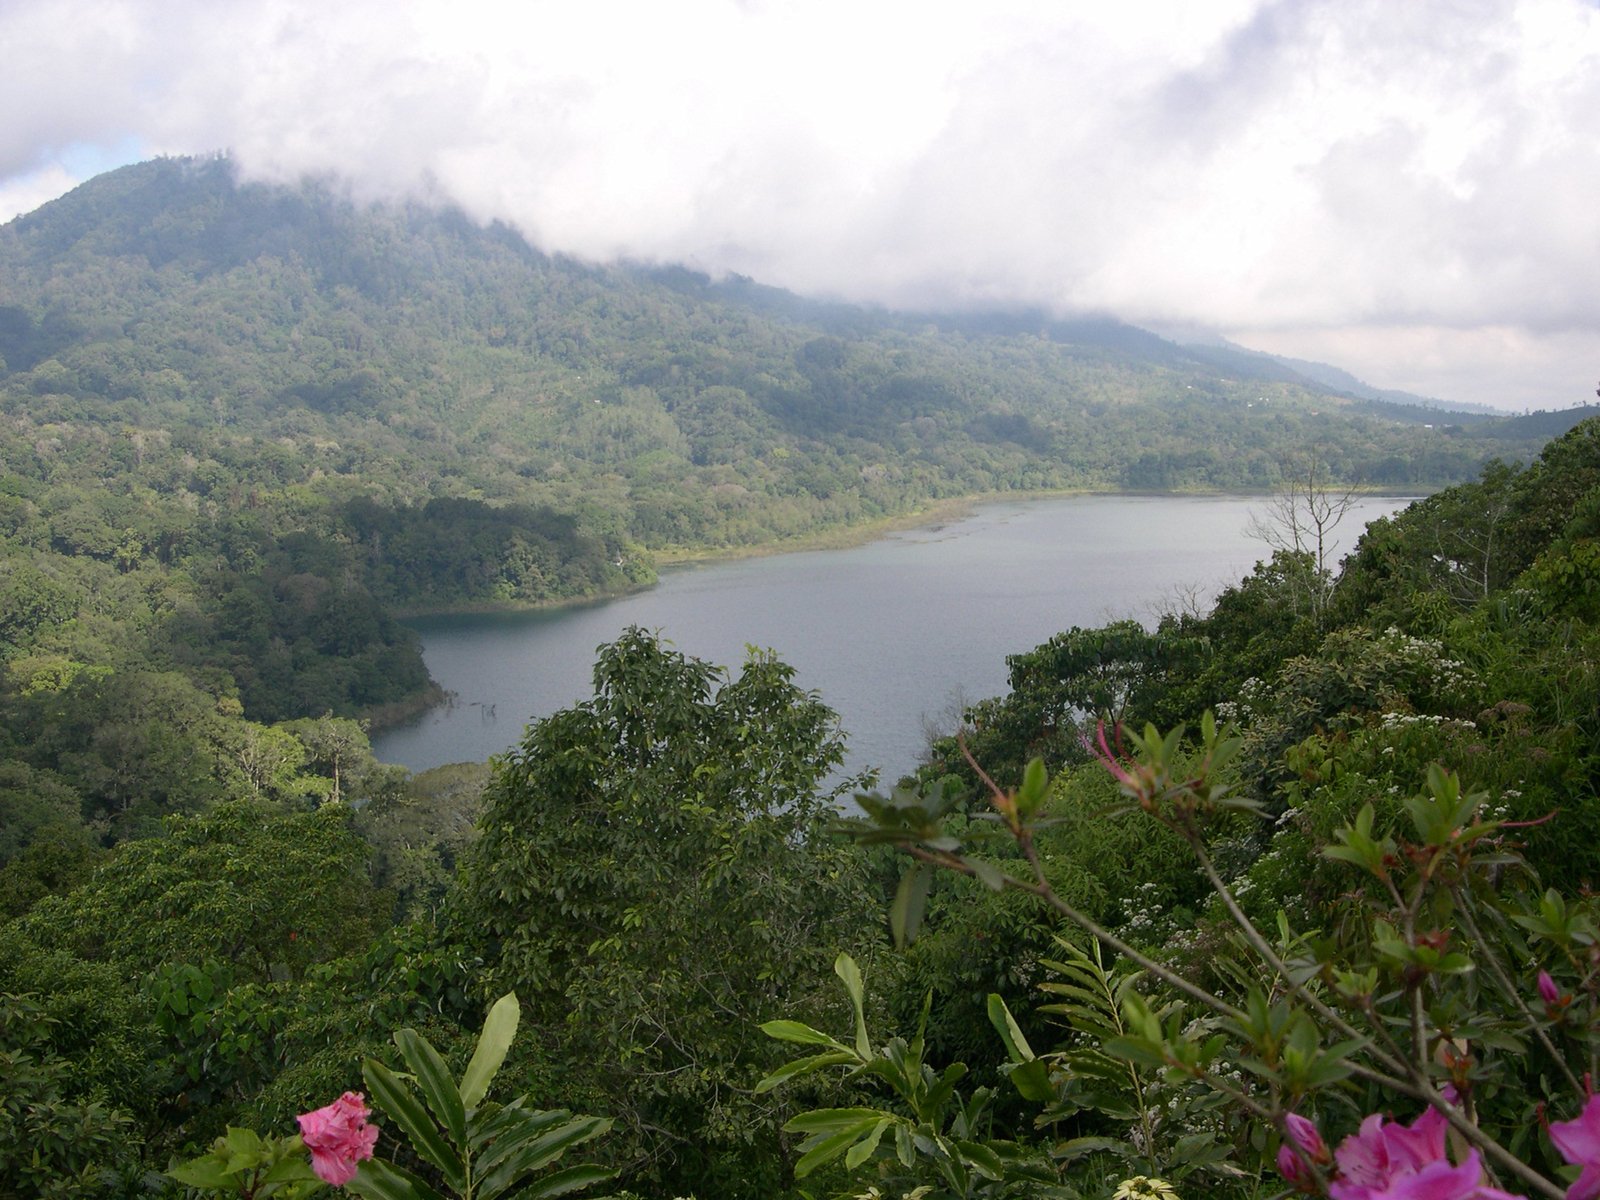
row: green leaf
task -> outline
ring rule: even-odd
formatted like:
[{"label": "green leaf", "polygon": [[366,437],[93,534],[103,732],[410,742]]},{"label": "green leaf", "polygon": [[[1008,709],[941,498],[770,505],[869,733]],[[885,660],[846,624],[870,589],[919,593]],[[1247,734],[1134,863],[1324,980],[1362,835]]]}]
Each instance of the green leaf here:
[{"label": "green leaf", "polygon": [[975,877],[989,889],[996,892],[1000,891],[1005,887],[1006,875],[994,864],[982,859],[969,857],[965,861],[967,866],[971,868]]},{"label": "green leaf", "polygon": [[308,1157],[302,1157],[303,1149],[299,1155],[278,1161],[261,1178],[261,1183],[283,1183],[315,1180],[319,1178],[312,1168]]},{"label": "green leaf", "polygon": [[980,1143],[969,1141],[957,1141],[956,1146],[964,1159],[981,1175],[991,1180],[1001,1180],[1005,1173],[1004,1163],[994,1151]]},{"label": "green leaf", "polygon": [[236,1180],[234,1174],[225,1170],[224,1162],[209,1154],[189,1161],[171,1166],[164,1174],[186,1185],[217,1191],[237,1190],[234,1186]]},{"label": "green leaf", "polygon": [[992,992],[987,998],[987,1016],[1004,1043],[1011,1061],[1018,1064],[1033,1061],[1036,1057],[1001,996]]},{"label": "green leaf", "polygon": [[544,1133],[529,1142],[515,1134],[503,1135],[477,1163],[481,1181],[476,1194],[483,1200],[491,1200],[518,1182],[522,1177],[555,1161],[572,1147],[608,1132],[614,1123],[609,1118],[579,1117],[558,1128]]},{"label": "green leaf", "polygon": [[587,1186],[614,1178],[618,1172],[592,1164],[574,1165],[554,1173],[524,1188],[519,1194],[519,1200],[545,1200],[571,1192]]},{"label": "green leaf", "polygon": [[929,863],[915,863],[904,874],[897,890],[890,912],[890,924],[896,948],[902,950],[915,939],[924,915],[934,870]]},{"label": "green leaf", "polygon": [[874,1109],[864,1108],[842,1108],[813,1110],[797,1115],[783,1126],[785,1132],[819,1133],[845,1128],[869,1125],[890,1115]]},{"label": "green leaf", "polygon": [[1048,773],[1042,758],[1036,757],[1029,761],[1025,769],[1022,784],[1015,797],[1018,813],[1024,819],[1032,816],[1048,796]]},{"label": "green leaf", "polygon": [[830,1136],[820,1138],[795,1164],[794,1173],[796,1178],[803,1178],[819,1167],[845,1153],[847,1149],[861,1137],[870,1133],[878,1122],[874,1119],[847,1128]]},{"label": "green leaf", "polygon": [[845,1157],[845,1169],[854,1170],[875,1152],[885,1131],[893,1123],[891,1118],[885,1117],[877,1123],[870,1134],[850,1148]]},{"label": "green leaf", "polygon": [[411,1029],[402,1029],[393,1034],[393,1040],[416,1078],[424,1099],[436,1122],[444,1127],[458,1147],[464,1145],[466,1124],[464,1106],[461,1096],[445,1062],[429,1042]]},{"label": "green leaf", "polygon": [[472,1057],[462,1078],[458,1094],[465,1108],[475,1108],[480,1104],[506,1056],[516,1032],[520,1016],[520,1005],[515,993],[508,993],[496,1001],[488,1013]]},{"label": "green leaf", "polygon": [[1157,1067],[1167,1067],[1169,1058],[1159,1044],[1147,1039],[1135,1037],[1119,1037],[1107,1041],[1102,1048],[1108,1054],[1127,1061]]},{"label": "green leaf", "polygon": [[356,1176],[346,1185],[346,1189],[364,1200],[443,1200],[439,1193],[412,1174],[383,1160],[371,1159],[360,1164]]},{"label": "green leaf", "polygon": [[855,1046],[857,1054],[864,1060],[872,1058],[872,1049],[864,1016],[864,993],[862,979],[858,966],[849,955],[841,953],[836,959],[834,967],[836,973],[843,982],[851,1000],[855,1023]]},{"label": "green leaf", "polygon": [[1127,1143],[1119,1139],[1097,1136],[1085,1136],[1068,1140],[1053,1147],[1051,1151],[1052,1158],[1064,1163],[1081,1156],[1093,1153],[1109,1152],[1125,1158],[1129,1156],[1130,1148]]},{"label": "green leaf", "polygon": [[836,1041],[831,1037],[800,1022],[788,1020],[774,1020],[762,1024],[759,1028],[769,1036],[776,1039],[804,1044],[827,1045],[842,1051],[847,1049],[843,1044]]},{"label": "green leaf", "polygon": [[828,1066],[859,1062],[856,1056],[847,1051],[828,1051],[808,1058],[794,1060],[777,1069],[760,1081],[755,1088],[757,1094],[765,1093],[790,1079]]},{"label": "green leaf", "polygon": [[461,1159],[444,1139],[422,1105],[408,1087],[380,1062],[368,1058],[362,1071],[370,1094],[379,1107],[401,1127],[417,1154],[434,1165],[444,1174],[447,1185],[457,1192],[463,1191],[465,1170]]},{"label": "green leaf", "polygon": [[1021,1096],[1028,1101],[1038,1103],[1047,1103],[1056,1099],[1056,1092],[1050,1081],[1049,1068],[1044,1060],[1036,1059],[1018,1066],[1010,1072],[1009,1078]]},{"label": "green leaf", "polygon": [[895,1149],[896,1157],[903,1167],[908,1169],[912,1167],[914,1160],[914,1149],[913,1132],[910,1126],[905,1124],[896,1124],[894,1128],[895,1132]]}]

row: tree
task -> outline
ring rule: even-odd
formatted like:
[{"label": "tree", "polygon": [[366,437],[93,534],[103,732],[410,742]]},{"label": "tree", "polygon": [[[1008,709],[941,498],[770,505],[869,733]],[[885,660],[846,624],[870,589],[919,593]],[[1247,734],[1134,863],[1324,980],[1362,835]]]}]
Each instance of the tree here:
[{"label": "tree", "polygon": [[[1177,665],[1174,656],[1187,652],[1181,639],[1148,631],[1135,620],[1123,620],[1092,628],[1072,627],[1027,652],[1007,656],[1010,691],[1004,698],[981,701],[964,714],[968,743],[990,772],[1007,778],[1019,772],[1031,756],[1042,755],[1055,762],[1081,757],[1082,723],[1102,719],[1120,723],[1138,701],[1151,702]],[[952,737],[935,742],[926,778],[947,773],[969,778],[964,756]]]},{"label": "tree", "polygon": [[1334,489],[1324,465],[1313,456],[1285,467],[1283,487],[1269,502],[1264,513],[1253,515],[1249,528],[1250,535],[1266,543],[1272,550],[1310,556],[1315,570],[1304,597],[1310,609],[1319,618],[1332,587],[1333,533],[1356,503],[1354,491]]},{"label": "tree", "polygon": [[593,699],[532,725],[520,746],[498,762],[486,795],[482,834],[460,873],[457,911],[463,938],[483,956],[485,992],[518,991],[543,1033],[563,1095],[540,1098],[614,1113],[636,1174],[727,1195],[772,1195],[781,1157],[768,1099],[750,1090],[772,1060],[755,1024],[779,1011],[811,1007],[825,990],[831,956],[875,924],[862,856],[822,835],[846,782],[829,780],[843,753],[833,712],[792,683],[793,670],[767,654],[754,653],[737,678],[666,647],[636,627],[599,651]]},{"label": "tree", "polygon": [[196,963],[219,958],[231,962],[240,978],[261,980],[298,975],[307,967],[366,947],[378,927],[378,902],[367,876],[368,847],[348,828],[348,812],[332,805],[316,812],[284,814],[266,803],[238,800],[220,803],[201,816],[167,818],[166,835],[129,842],[93,877],[67,895],[43,898],[22,921],[22,932],[44,947],[69,951],[82,959],[114,961],[132,974],[154,969],[164,962]]}]

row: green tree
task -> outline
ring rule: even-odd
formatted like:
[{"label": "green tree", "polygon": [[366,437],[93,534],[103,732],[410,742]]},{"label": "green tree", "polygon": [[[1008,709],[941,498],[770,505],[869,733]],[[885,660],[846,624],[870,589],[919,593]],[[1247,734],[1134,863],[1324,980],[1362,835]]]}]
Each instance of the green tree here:
[{"label": "green tree", "polygon": [[348,829],[348,813],[340,807],[290,815],[253,801],[228,801],[197,817],[169,817],[166,836],[127,843],[87,882],[67,895],[42,899],[21,923],[25,934],[43,946],[66,950],[81,958],[109,960],[132,972],[152,970],[166,962],[198,963],[218,957],[231,961],[240,977],[261,980],[300,973],[307,965],[361,950],[374,936],[377,899],[367,879],[367,846]]},{"label": "green tree", "polygon": [[498,762],[486,795],[481,836],[461,871],[458,913],[463,938],[485,958],[484,989],[521,994],[557,1064],[561,1104],[614,1113],[636,1176],[728,1196],[774,1194],[783,1168],[771,1100],[751,1091],[773,1058],[754,1026],[776,1012],[811,1009],[824,989],[832,954],[876,924],[861,855],[823,835],[845,782],[829,782],[843,751],[833,712],[792,683],[792,669],[766,654],[753,654],[738,677],[664,647],[646,632],[634,628],[599,653],[593,699],[532,725],[522,745]]}]

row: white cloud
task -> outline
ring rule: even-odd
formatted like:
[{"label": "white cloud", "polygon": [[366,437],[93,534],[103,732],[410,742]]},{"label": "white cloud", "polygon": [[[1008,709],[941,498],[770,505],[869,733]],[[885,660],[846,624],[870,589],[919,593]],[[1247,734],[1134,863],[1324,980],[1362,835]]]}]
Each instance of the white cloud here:
[{"label": "white cloud", "polygon": [[0,223],[4,223],[17,215],[29,212],[47,202],[64,194],[82,181],[59,163],[52,163],[37,170],[13,176],[0,182]]},{"label": "white cloud", "polygon": [[134,0],[11,0],[0,13],[0,42],[17,68],[0,78],[0,198],[26,204],[64,146],[136,137],[153,152],[228,149],[252,176],[288,180],[307,170],[344,172],[369,197],[436,188],[481,218],[508,219],[543,246],[596,258],[629,255],[738,271],[807,291],[906,305],[989,303],[1109,310],[1132,320],[1200,322],[1287,346],[1340,348],[1339,362],[1384,384],[1478,400],[1510,399],[1508,375],[1560,393],[1568,376],[1600,371],[1587,331],[1600,329],[1600,135],[1600,8],[1580,0],[1238,0],[1083,7],[1019,0],[983,5],[901,0],[607,0],[535,3]]}]

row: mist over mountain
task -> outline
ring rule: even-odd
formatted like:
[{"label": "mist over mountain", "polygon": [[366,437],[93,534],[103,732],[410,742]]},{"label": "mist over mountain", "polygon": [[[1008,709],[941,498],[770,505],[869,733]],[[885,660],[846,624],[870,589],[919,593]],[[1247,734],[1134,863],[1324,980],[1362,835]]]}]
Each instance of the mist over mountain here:
[{"label": "mist over mountain", "polygon": [[1442,431],[1363,411],[1347,394],[1275,359],[1180,345],[1107,317],[1063,322],[1040,313],[908,314],[809,300],[736,277],[718,281],[675,266],[595,266],[538,252],[504,225],[478,226],[451,208],[355,205],[327,184],[239,185],[226,159],[165,159],[113,171],[0,230],[0,353],[6,410],[32,424],[85,422],[252,440],[294,460],[298,481],[322,495],[358,492],[391,505],[450,495],[546,504],[600,514],[642,545],[749,544],[904,511],[944,496],[1034,488],[1272,488],[1284,457],[1314,452],[1337,478],[1378,486],[1420,488],[1470,476],[1485,456],[1479,428]]}]

